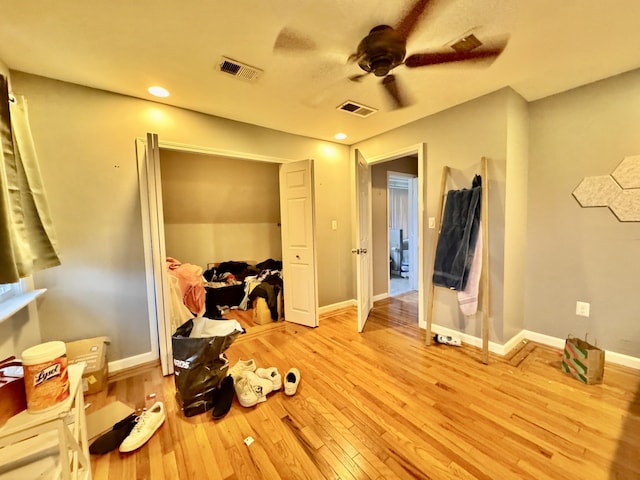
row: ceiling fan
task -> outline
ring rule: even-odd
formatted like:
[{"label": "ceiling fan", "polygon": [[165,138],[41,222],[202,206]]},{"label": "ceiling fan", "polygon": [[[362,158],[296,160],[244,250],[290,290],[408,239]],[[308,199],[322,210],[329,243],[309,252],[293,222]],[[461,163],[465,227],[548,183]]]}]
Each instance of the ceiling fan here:
[{"label": "ceiling fan", "polygon": [[[365,73],[349,76],[350,81],[360,81],[370,74],[383,79],[381,83],[395,108],[402,108],[408,104],[392,70],[401,65],[411,68],[423,67],[433,65],[477,61],[493,61],[502,53],[507,43],[507,37],[496,39],[490,45],[481,43],[475,35],[469,34],[445,50],[422,52],[406,56],[406,48],[407,40],[416,27],[420,18],[434,0],[417,0],[395,27],[384,25],[375,26],[359,43],[356,52],[348,57],[348,63],[357,63]],[[293,34],[285,28],[276,40],[275,49],[294,49],[298,50],[315,49],[315,42]]]}]

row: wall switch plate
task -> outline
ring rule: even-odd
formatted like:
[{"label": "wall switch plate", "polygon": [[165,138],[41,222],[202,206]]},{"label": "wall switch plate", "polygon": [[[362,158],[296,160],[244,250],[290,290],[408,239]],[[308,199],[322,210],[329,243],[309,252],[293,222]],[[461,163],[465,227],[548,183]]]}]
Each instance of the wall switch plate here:
[{"label": "wall switch plate", "polygon": [[434,229],[435,227],[435,217],[429,217],[428,220],[428,228],[430,229]]},{"label": "wall switch plate", "polygon": [[337,230],[337,220],[332,220],[331,223],[331,227],[333,231]]},{"label": "wall switch plate", "polygon": [[585,317],[589,317],[590,313],[590,304],[586,302],[577,301],[576,304],[576,315]]}]

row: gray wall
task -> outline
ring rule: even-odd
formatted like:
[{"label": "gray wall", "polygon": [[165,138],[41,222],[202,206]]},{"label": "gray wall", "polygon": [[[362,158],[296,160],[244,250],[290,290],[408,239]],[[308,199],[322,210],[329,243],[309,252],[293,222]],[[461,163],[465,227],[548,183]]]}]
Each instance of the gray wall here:
[{"label": "gray wall", "polygon": [[[424,219],[427,226],[427,217],[436,217],[443,165],[452,168],[446,188],[470,188],[473,175],[480,172],[481,157],[489,157],[490,207],[490,267],[492,272],[491,283],[491,321],[490,340],[502,343],[503,333],[504,226],[505,186],[507,158],[507,115],[509,103],[519,96],[510,89],[504,89],[425,118],[354,145],[368,158],[389,154],[422,142],[426,142],[426,193]],[[479,337],[481,333],[480,317],[466,319],[460,314],[455,293],[437,287],[434,303],[434,323]],[[427,229],[423,246],[426,265],[433,265],[434,230]]]},{"label": "gray wall", "polygon": [[[18,72],[11,72],[13,91],[28,98],[32,131],[59,241],[62,265],[36,274],[34,278],[36,288],[49,288],[39,305],[42,340],[70,340],[97,335],[108,335],[112,341],[109,350],[109,361],[117,360],[150,351],[147,301],[139,194],[134,139],[155,131],[162,141],[292,160],[314,158],[316,176],[319,300],[321,306],[353,299],[350,243],[349,176],[348,147],[200,114],[159,104]],[[338,221],[338,230],[331,231],[331,219]]]},{"label": "gray wall", "polygon": [[[640,69],[528,104],[514,91],[505,89],[426,118],[355,145],[367,156],[376,156],[420,142],[427,143],[426,216],[436,216],[442,164],[454,168],[447,188],[464,188],[479,169],[479,157],[489,157],[490,221],[491,341],[506,342],[523,329],[561,339],[570,334],[589,337],[605,349],[640,358],[640,305],[636,302],[638,274],[640,270],[640,223],[622,223],[606,208],[581,208],[571,193],[585,176],[609,174],[625,157],[640,154]],[[434,323],[479,337],[479,323],[460,315],[453,294],[436,288]],[[591,303],[591,316],[587,319],[574,315],[577,300]],[[425,261],[432,266],[433,230],[429,230],[425,245]]]},{"label": "gray wall", "polygon": [[[622,223],[606,208],[581,208],[571,193],[584,177],[609,174],[627,156],[640,155],[640,71],[638,70],[544,99],[530,104],[530,146],[525,325],[528,330],[562,338],[569,334],[583,337],[586,333],[603,348],[640,358],[640,304],[637,300],[640,269],[640,223]],[[585,318],[574,315],[577,300],[591,303],[591,317]]]},{"label": "gray wall", "polygon": [[231,260],[260,262],[270,258],[282,259],[280,219],[279,176],[279,164],[274,162],[244,160],[214,155],[162,149],[160,156],[166,253],[184,263],[199,265],[206,270],[207,264]]}]

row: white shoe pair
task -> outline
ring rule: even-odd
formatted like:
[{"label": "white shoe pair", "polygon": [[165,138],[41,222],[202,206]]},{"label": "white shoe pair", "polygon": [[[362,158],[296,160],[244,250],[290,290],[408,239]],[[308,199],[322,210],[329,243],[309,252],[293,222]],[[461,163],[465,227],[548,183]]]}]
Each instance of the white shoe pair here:
[{"label": "white shoe pair", "polygon": [[[281,389],[283,383],[282,376],[276,367],[262,368],[256,368],[254,359],[248,360],[239,360],[234,366],[229,369],[229,373],[234,379],[234,387],[240,403],[245,407],[250,407],[262,402],[266,401],[267,394]],[[285,394],[291,396],[295,394],[301,378],[298,368],[291,368],[285,376],[284,385]]]},{"label": "white shoe pair", "polygon": [[163,402],[156,402],[152,407],[145,411],[138,417],[137,422],[129,434],[124,440],[119,447],[119,451],[124,453],[133,451],[144,445],[162,425],[166,417]]},{"label": "white shoe pair", "polygon": [[234,380],[234,388],[240,404],[245,407],[250,407],[266,400],[267,395],[273,391],[278,390],[282,387],[282,378],[276,367],[264,368],[257,368],[254,359],[244,360],[240,359],[236,364],[229,368],[228,373]]},{"label": "white shoe pair", "polygon": [[[256,372],[248,371],[243,372],[241,377],[234,379],[234,387],[240,404],[245,407],[252,407],[258,403],[266,401],[268,394],[275,390],[281,388],[281,376],[274,367],[275,373],[275,379],[272,377],[265,378],[258,375],[258,371],[264,375],[268,375],[267,371],[272,369],[257,369]],[[277,386],[278,377],[280,384]]]}]

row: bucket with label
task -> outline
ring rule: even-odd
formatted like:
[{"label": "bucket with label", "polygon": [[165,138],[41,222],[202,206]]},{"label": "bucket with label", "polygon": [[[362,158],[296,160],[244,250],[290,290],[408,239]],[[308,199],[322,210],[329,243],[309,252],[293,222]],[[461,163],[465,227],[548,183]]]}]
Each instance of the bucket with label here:
[{"label": "bucket with label", "polygon": [[22,358],[27,404],[27,412],[32,413],[40,413],[52,409],[68,397],[70,393],[69,388],[68,366],[65,343],[61,341],[51,341],[28,348],[22,352]]}]

